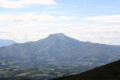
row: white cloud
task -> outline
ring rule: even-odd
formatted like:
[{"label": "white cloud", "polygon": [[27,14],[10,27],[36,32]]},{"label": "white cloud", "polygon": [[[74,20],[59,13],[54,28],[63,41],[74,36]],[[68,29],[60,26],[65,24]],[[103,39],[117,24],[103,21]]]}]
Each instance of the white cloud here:
[{"label": "white cloud", "polygon": [[31,14],[28,14],[24,15],[0,15],[0,20],[3,20],[1,21],[6,20],[19,21],[33,20],[37,21],[35,20],[42,21],[54,21],[58,20],[56,21],[63,20],[73,20],[76,18],[73,16],[59,16],[55,17],[51,15],[37,15]]},{"label": "white cloud", "polygon": [[20,42],[33,41],[41,39],[47,37],[49,34],[54,33],[60,33],[62,32],[69,36],[77,39],[83,41],[89,41],[98,43],[111,44],[120,45],[118,42],[119,42],[120,34],[120,28],[119,26],[115,26],[111,25],[106,26],[102,24],[86,23],[62,23],[64,22],[60,23],[46,23],[48,24],[41,22],[43,23],[33,22],[28,22],[30,23],[20,24],[22,25],[7,26],[3,28],[2,26],[0,29],[0,31],[5,32],[0,34],[0,38],[6,39],[10,39]]},{"label": "white cloud", "polygon": [[62,7],[49,7],[51,6],[44,8],[45,9],[57,9]]},{"label": "white cloud", "polygon": [[[74,21],[77,18],[73,16],[58,16],[44,15],[34,15],[29,14],[27,15],[7,15],[5,18],[2,14],[0,20],[2,21],[0,25],[0,38],[3,39],[11,39],[20,42],[33,41],[41,39],[47,37],[49,34],[54,33],[60,33],[62,32],[69,36],[77,39],[83,41],[89,41],[99,43],[109,44],[120,45],[120,25],[119,20],[116,20],[116,17],[105,20],[100,20],[102,21],[95,20],[91,21],[87,20],[85,22],[81,22],[79,21],[78,23]],[[25,21],[17,23],[15,22],[11,22],[11,19],[14,20],[18,20],[20,19]],[[30,19],[40,19],[37,21],[30,21]],[[75,22],[67,22],[64,20],[72,20]],[[107,22],[107,21],[111,21],[112,22]],[[50,21],[53,20],[53,22]],[[8,20],[9,18],[10,20]],[[4,19],[4,23],[3,21]],[[46,21],[47,19],[47,23]]]},{"label": "white cloud", "polygon": [[68,20],[73,20],[77,18],[74,16],[59,16],[59,19]]},{"label": "white cloud", "polygon": [[[51,33],[53,33],[62,32],[62,28],[70,25],[66,24],[62,24],[58,22],[63,22],[67,20],[71,20],[74,19],[75,17],[73,18],[73,16],[55,16],[57,17],[50,15],[36,15],[32,14],[18,15],[10,15],[6,14],[6,15],[1,14],[0,17],[0,23],[1,21],[0,28],[0,32],[3,32],[0,34],[0,38],[3,39],[11,39],[19,42],[32,41],[37,40],[43,38],[43,36],[46,36]],[[16,21],[21,21],[18,23],[14,21]],[[47,35],[43,35],[43,34],[47,34]],[[52,30],[50,29],[53,28]],[[61,26],[61,30],[60,28]],[[6,33],[3,33],[4,32]]]},{"label": "white cloud", "polygon": [[0,0],[0,7],[9,8],[21,8],[25,7],[29,4],[33,4],[46,5],[56,5],[56,2],[53,0],[20,0],[14,1],[4,0]]},{"label": "white cloud", "polygon": [[107,16],[102,16],[92,17],[88,17],[87,20],[104,20],[102,21],[109,20],[120,20],[120,15],[111,15]]},{"label": "white cloud", "polygon": [[95,22],[103,23],[107,23],[111,24],[116,23],[114,24],[120,23],[120,20],[107,20],[103,21],[97,21]]}]

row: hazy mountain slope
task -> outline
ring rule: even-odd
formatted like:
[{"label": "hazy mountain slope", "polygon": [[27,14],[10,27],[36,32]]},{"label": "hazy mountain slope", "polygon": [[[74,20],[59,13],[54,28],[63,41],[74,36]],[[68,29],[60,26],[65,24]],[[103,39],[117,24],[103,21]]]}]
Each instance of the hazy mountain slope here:
[{"label": "hazy mountain slope", "polygon": [[10,40],[6,40],[0,39],[0,47],[7,46],[8,46],[15,43],[14,41]]},{"label": "hazy mountain slope", "polygon": [[80,74],[70,76],[56,79],[51,79],[54,80],[120,80],[120,61],[117,61],[112,63],[96,68],[86,72],[84,72]]},{"label": "hazy mountain slope", "polygon": [[120,56],[120,47],[118,46],[114,46],[101,44],[97,44],[88,42],[84,42],[76,40],[72,38],[68,37],[65,35],[61,33],[59,34],[52,34],[47,37],[47,38],[37,41],[33,42],[29,42],[21,44],[16,44],[6,47],[0,48],[0,60],[7,64],[14,65],[28,66],[33,65],[35,66],[40,65],[40,66],[48,64],[54,64],[75,65],[92,66],[96,66],[96,62],[98,66],[115,60],[118,60]]},{"label": "hazy mountain slope", "polygon": [[[30,63],[29,65],[31,65],[33,61],[34,65],[35,63],[40,64],[45,63],[52,62],[56,61],[56,58],[60,56],[57,56],[61,54],[64,52],[73,47],[76,47],[80,45],[82,43],[74,39],[68,37],[61,33],[62,34],[56,34],[50,35],[46,38],[35,42],[31,42],[20,44],[15,44],[8,47],[1,48],[0,51],[0,56],[1,54],[0,58],[1,60],[14,61],[19,60],[17,61],[25,61],[27,64]],[[22,63],[24,62],[20,62]]]},{"label": "hazy mountain slope", "polygon": [[69,60],[71,60],[75,62],[81,62],[81,64],[86,64],[90,65],[92,64],[96,65],[96,63],[100,63],[99,65],[106,63],[108,63],[112,61],[119,60],[120,58],[120,48],[119,46],[115,46],[100,44],[85,42],[87,43],[83,43],[85,44],[83,45],[78,46],[80,47],[74,48],[68,51],[61,55],[65,56],[63,57]]}]

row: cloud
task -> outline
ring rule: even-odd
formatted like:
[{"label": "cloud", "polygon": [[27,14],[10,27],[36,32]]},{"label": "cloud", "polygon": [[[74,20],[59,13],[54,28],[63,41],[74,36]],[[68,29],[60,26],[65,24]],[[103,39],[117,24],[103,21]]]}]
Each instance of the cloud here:
[{"label": "cloud", "polygon": [[94,24],[98,24],[102,26],[102,25],[109,26],[107,25],[114,26],[120,26],[120,15],[108,15],[106,16],[102,16],[90,17],[86,18],[86,20],[94,22]]},{"label": "cloud", "polygon": [[0,7],[9,8],[20,8],[27,7],[27,5],[32,4],[45,5],[56,5],[56,2],[53,0],[19,0],[15,1],[5,0],[0,0]]},{"label": "cloud", "polygon": [[26,15],[0,15],[0,20],[6,20],[19,21],[32,20],[37,20],[41,21],[50,20],[55,20],[55,17],[48,15],[38,15],[28,14]]},{"label": "cloud", "polygon": [[86,20],[103,20],[101,21],[110,20],[120,20],[120,15],[110,15],[106,16],[103,16],[91,17],[86,18]]},{"label": "cloud", "polygon": [[59,16],[59,19],[66,20],[73,20],[77,17],[73,16]]},{"label": "cloud", "polygon": [[47,10],[50,9],[57,9],[62,7],[56,7],[58,6],[54,7],[49,7],[51,6],[45,8],[43,8]]},{"label": "cloud", "polygon": [[55,17],[51,15],[38,15],[30,14],[27,14],[23,15],[0,15],[0,20],[3,20],[1,21],[6,20],[11,20],[16,22],[23,21],[27,21],[31,20],[36,21],[54,21],[58,20],[56,21],[63,20],[73,20],[76,18],[73,16],[59,16]]},{"label": "cloud", "polygon": [[[100,16],[103,18],[100,20],[95,20],[97,19],[91,20],[91,19],[84,21],[73,21],[76,20],[76,17],[72,16],[59,16],[45,15],[41,15],[27,14],[25,15],[1,15],[0,17],[1,21],[0,28],[0,38],[3,39],[11,39],[20,42],[33,41],[41,39],[46,37],[50,34],[55,33],[64,33],[69,36],[77,39],[83,41],[89,41],[99,43],[109,44],[120,45],[120,22],[115,17],[111,17],[110,15],[109,19],[107,15],[108,20],[107,18],[105,21],[103,16]],[[10,20],[24,20],[21,22],[17,23]],[[65,20],[72,20],[71,22],[67,21]],[[33,20],[38,19],[37,21],[33,21]],[[106,15],[105,17],[106,19]],[[87,17],[86,19],[88,19]]]},{"label": "cloud", "polygon": [[19,42],[34,41],[47,37],[49,34],[56,33],[62,33],[60,32],[64,33],[69,36],[77,39],[83,41],[89,41],[98,43],[111,44],[120,45],[118,42],[120,42],[119,40],[120,36],[120,27],[118,26],[108,25],[106,26],[102,24],[96,23],[73,23],[75,22],[70,23],[62,22],[56,23],[52,22],[52,23],[50,22],[46,24],[45,22],[40,23],[36,22],[26,22],[23,24],[7,26],[3,28],[2,26],[0,29],[2,31],[7,33],[2,33],[0,34],[0,38],[7,39],[11,39]]}]

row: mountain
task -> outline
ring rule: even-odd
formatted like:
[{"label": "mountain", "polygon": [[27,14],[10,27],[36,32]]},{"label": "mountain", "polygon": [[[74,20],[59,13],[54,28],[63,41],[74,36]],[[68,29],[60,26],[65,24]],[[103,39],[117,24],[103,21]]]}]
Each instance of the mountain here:
[{"label": "mountain", "polygon": [[0,39],[0,47],[7,46],[8,46],[15,43],[13,40],[6,40]]},{"label": "mountain", "polygon": [[94,69],[90,70],[86,72],[84,72],[80,74],[73,75],[66,77],[65,77],[54,79],[51,80],[120,80],[120,61],[115,61],[117,62],[113,62],[109,64],[99,67],[97,67]]},{"label": "mountain", "polygon": [[0,59],[1,63],[4,63],[4,65],[11,66],[20,66],[24,67],[33,66],[41,66],[45,67],[47,65],[59,65],[82,66],[88,66],[93,67],[102,65],[113,61],[118,60],[120,59],[120,46],[107,45],[103,44],[99,44],[95,43],[78,41],[78,40],[71,38],[67,36],[62,33],[58,33],[56,34],[52,34],[47,37],[47,38],[32,42],[23,43],[21,44],[16,44],[18,43],[8,46],[9,47],[4,47],[0,48]]}]

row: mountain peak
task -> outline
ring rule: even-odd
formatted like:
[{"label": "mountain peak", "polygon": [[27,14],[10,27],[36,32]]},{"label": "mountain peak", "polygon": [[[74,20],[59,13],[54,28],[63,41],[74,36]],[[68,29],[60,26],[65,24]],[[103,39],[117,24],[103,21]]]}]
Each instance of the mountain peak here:
[{"label": "mountain peak", "polygon": [[54,33],[56,34],[51,34],[47,37],[59,37],[60,38],[67,37],[65,34],[61,33]]}]

